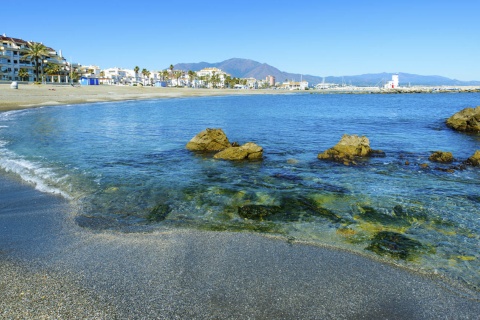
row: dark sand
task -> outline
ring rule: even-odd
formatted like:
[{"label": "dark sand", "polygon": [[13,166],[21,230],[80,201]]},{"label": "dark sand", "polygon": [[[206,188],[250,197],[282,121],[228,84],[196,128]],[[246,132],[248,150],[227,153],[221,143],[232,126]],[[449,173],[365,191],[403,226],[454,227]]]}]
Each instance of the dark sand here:
[{"label": "dark sand", "polygon": [[438,279],[423,276],[346,252],[281,241],[247,233],[222,233],[182,230],[148,233],[93,232],[79,227],[72,221],[72,208],[61,198],[40,192],[1,173],[0,179],[0,319],[154,319],[356,319],[478,319],[480,304],[478,300],[454,290]]}]

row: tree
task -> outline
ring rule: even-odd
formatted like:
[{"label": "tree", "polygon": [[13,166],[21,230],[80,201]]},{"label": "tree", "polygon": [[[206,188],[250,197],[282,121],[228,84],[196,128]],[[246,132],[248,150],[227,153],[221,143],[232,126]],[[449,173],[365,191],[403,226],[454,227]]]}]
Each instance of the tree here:
[{"label": "tree", "polygon": [[22,58],[28,60],[33,61],[31,60],[35,61],[35,65],[36,81],[39,81],[39,61],[43,60],[44,57],[48,57],[49,53],[47,47],[40,43],[28,42],[27,49]]},{"label": "tree", "polygon": [[47,75],[52,75],[59,74],[61,69],[60,66],[49,62],[46,66],[45,69],[45,73],[49,74]]},{"label": "tree", "polygon": [[195,76],[197,76],[195,72],[191,70],[189,70],[188,72],[188,76],[192,87],[193,80],[197,77]]},{"label": "tree", "polygon": [[137,81],[138,73],[140,69],[138,66],[136,66],[134,67],[135,77],[135,81]]},{"label": "tree", "polygon": [[105,72],[103,71],[100,72],[100,77],[104,78],[105,76]]},{"label": "tree", "polygon": [[166,69],[161,72],[162,77],[162,81],[166,81],[164,80],[168,79],[169,75],[169,73]]},{"label": "tree", "polygon": [[28,82],[28,80],[29,74],[26,68],[20,68],[20,71],[19,69],[18,75],[22,81],[26,81],[25,80],[26,77]]},{"label": "tree", "polygon": [[145,85],[145,79],[149,80],[148,79],[150,75],[151,73],[151,72],[144,68],[141,72],[143,76],[143,85]]},{"label": "tree", "polygon": [[176,78],[177,82],[177,86],[179,86],[179,78],[182,77],[183,73],[182,71],[178,70],[176,71],[174,71],[174,77]]}]

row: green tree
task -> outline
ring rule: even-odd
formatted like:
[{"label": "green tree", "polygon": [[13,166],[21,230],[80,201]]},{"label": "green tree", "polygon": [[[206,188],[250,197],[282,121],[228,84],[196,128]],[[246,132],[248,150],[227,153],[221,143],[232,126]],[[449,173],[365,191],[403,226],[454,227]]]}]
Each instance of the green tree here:
[{"label": "green tree", "polygon": [[61,70],[60,66],[49,62],[44,68],[46,74],[47,73],[49,75],[54,75],[59,74]]},{"label": "green tree", "polygon": [[138,73],[140,69],[138,66],[136,66],[134,67],[135,77],[135,81],[137,81]]},{"label": "green tree", "polygon": [[188,75],[191,85],[192,85],[194,78],[195,80],[197,76],[195,72],[191,70],[188,71]]},{"label": "green tree", "polygon": [[177,71],[174,71],[174,77],[176,78],[177,82],[177,86],[179,86],[179,78],[182,77],[183,73],[183,72],[179,70],[175,70]]},{"label": "green tree", "polygon": [[26,81],[25,80],[26,77],[28,82],[28,80],[29,74],[26,68],[20,68],[20,71],[19,69],[18,75],[22,81]]},{"label": "green tree", "polygon": [[39,61],[43,60],[44,57],[48,57],[49,53],[47,47],[40,43],[30,42],[29,42],[27,46],[27,49],[24,54],[22,58],[28,60],[33,61],[31,60],[35,61],[35,67],[36,81],[39,81]]},{"label": "green tree", "polygon": [[145,78],[148,78],[148,76],[150,73],[147,69],[143,68],[141,72],[143,76],[143,83],[145,86]]}]

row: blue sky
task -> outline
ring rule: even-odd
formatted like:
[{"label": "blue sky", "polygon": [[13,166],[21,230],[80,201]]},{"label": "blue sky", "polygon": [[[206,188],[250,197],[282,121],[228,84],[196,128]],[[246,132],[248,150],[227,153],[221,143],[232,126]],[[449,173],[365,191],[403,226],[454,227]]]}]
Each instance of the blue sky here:
[{"label": "blue sky", "polygon": [[287,72],[309,74],[320,76],[336,76],[383,72],[402,72],[426,75],[439,75],[462,80],[480,80],[480,25],[478,15],[480,11],[480,0],[436,1],[429,0],[379,1],[362,0],[350,1],[317,0],[291,1],[248,0],[234,1],[149,0],[127,1],[92,0],[74,1],[69,0],[40,2],[31,0],[1,2],[0,34],[40,42],[57,50],[61,49],[66,58],[85,65],[94,64],[102,68],[117,67],[132,68],[136,65],[151,70],[159,70],[180,62],[219,62],[233,57],[250,59],[269,64]]}]

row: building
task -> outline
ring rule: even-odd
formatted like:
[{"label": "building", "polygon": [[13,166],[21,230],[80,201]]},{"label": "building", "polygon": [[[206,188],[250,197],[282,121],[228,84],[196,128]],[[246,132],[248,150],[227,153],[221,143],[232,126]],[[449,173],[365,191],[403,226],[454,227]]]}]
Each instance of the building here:
[{"label": "building", "polygon": [[[39,73],[37,78],[35,71],[37,62],[33,60],[31,61],[23,58],[29,47],[32,42],[6,36],[6,34],[0,35],[0,81],[34,81],[68,83],[71,66],[62,55],[61,50],[57,53],[54,49],[47,47],[48,55],[38,61]],[[47,74],[45,67],[50,65],[55,66],[56,72]]]},{"label": "building", "polygon": [[395,89],[399,87],[399,76],[398,74],[394,74],[393,76],[392,74],[392,80],[387,82],[384,86],[385,89]]},{"label": "building", "polygon": [[271,87],[274,87],[275,85],[275,77],[270,75],[267,75],[266,80],[267,84]]},{"label": "building", "polygon": [[297,82],[293,81],[289,81],[283,82],[280,86],[281,89],[294,90],[306,90],[308,87],[308,82],[304,80],[303,81]]},{"label": "building", "polygon": [[213,87],[217,87],[224,88],[225,86],[225,81],[227,77],[231,76],[220,69],[213,67],[211,68],[205,68],[201,70],[196,72],[198,78],[199,78],[201,86],[205,86],[209,88]]}]

